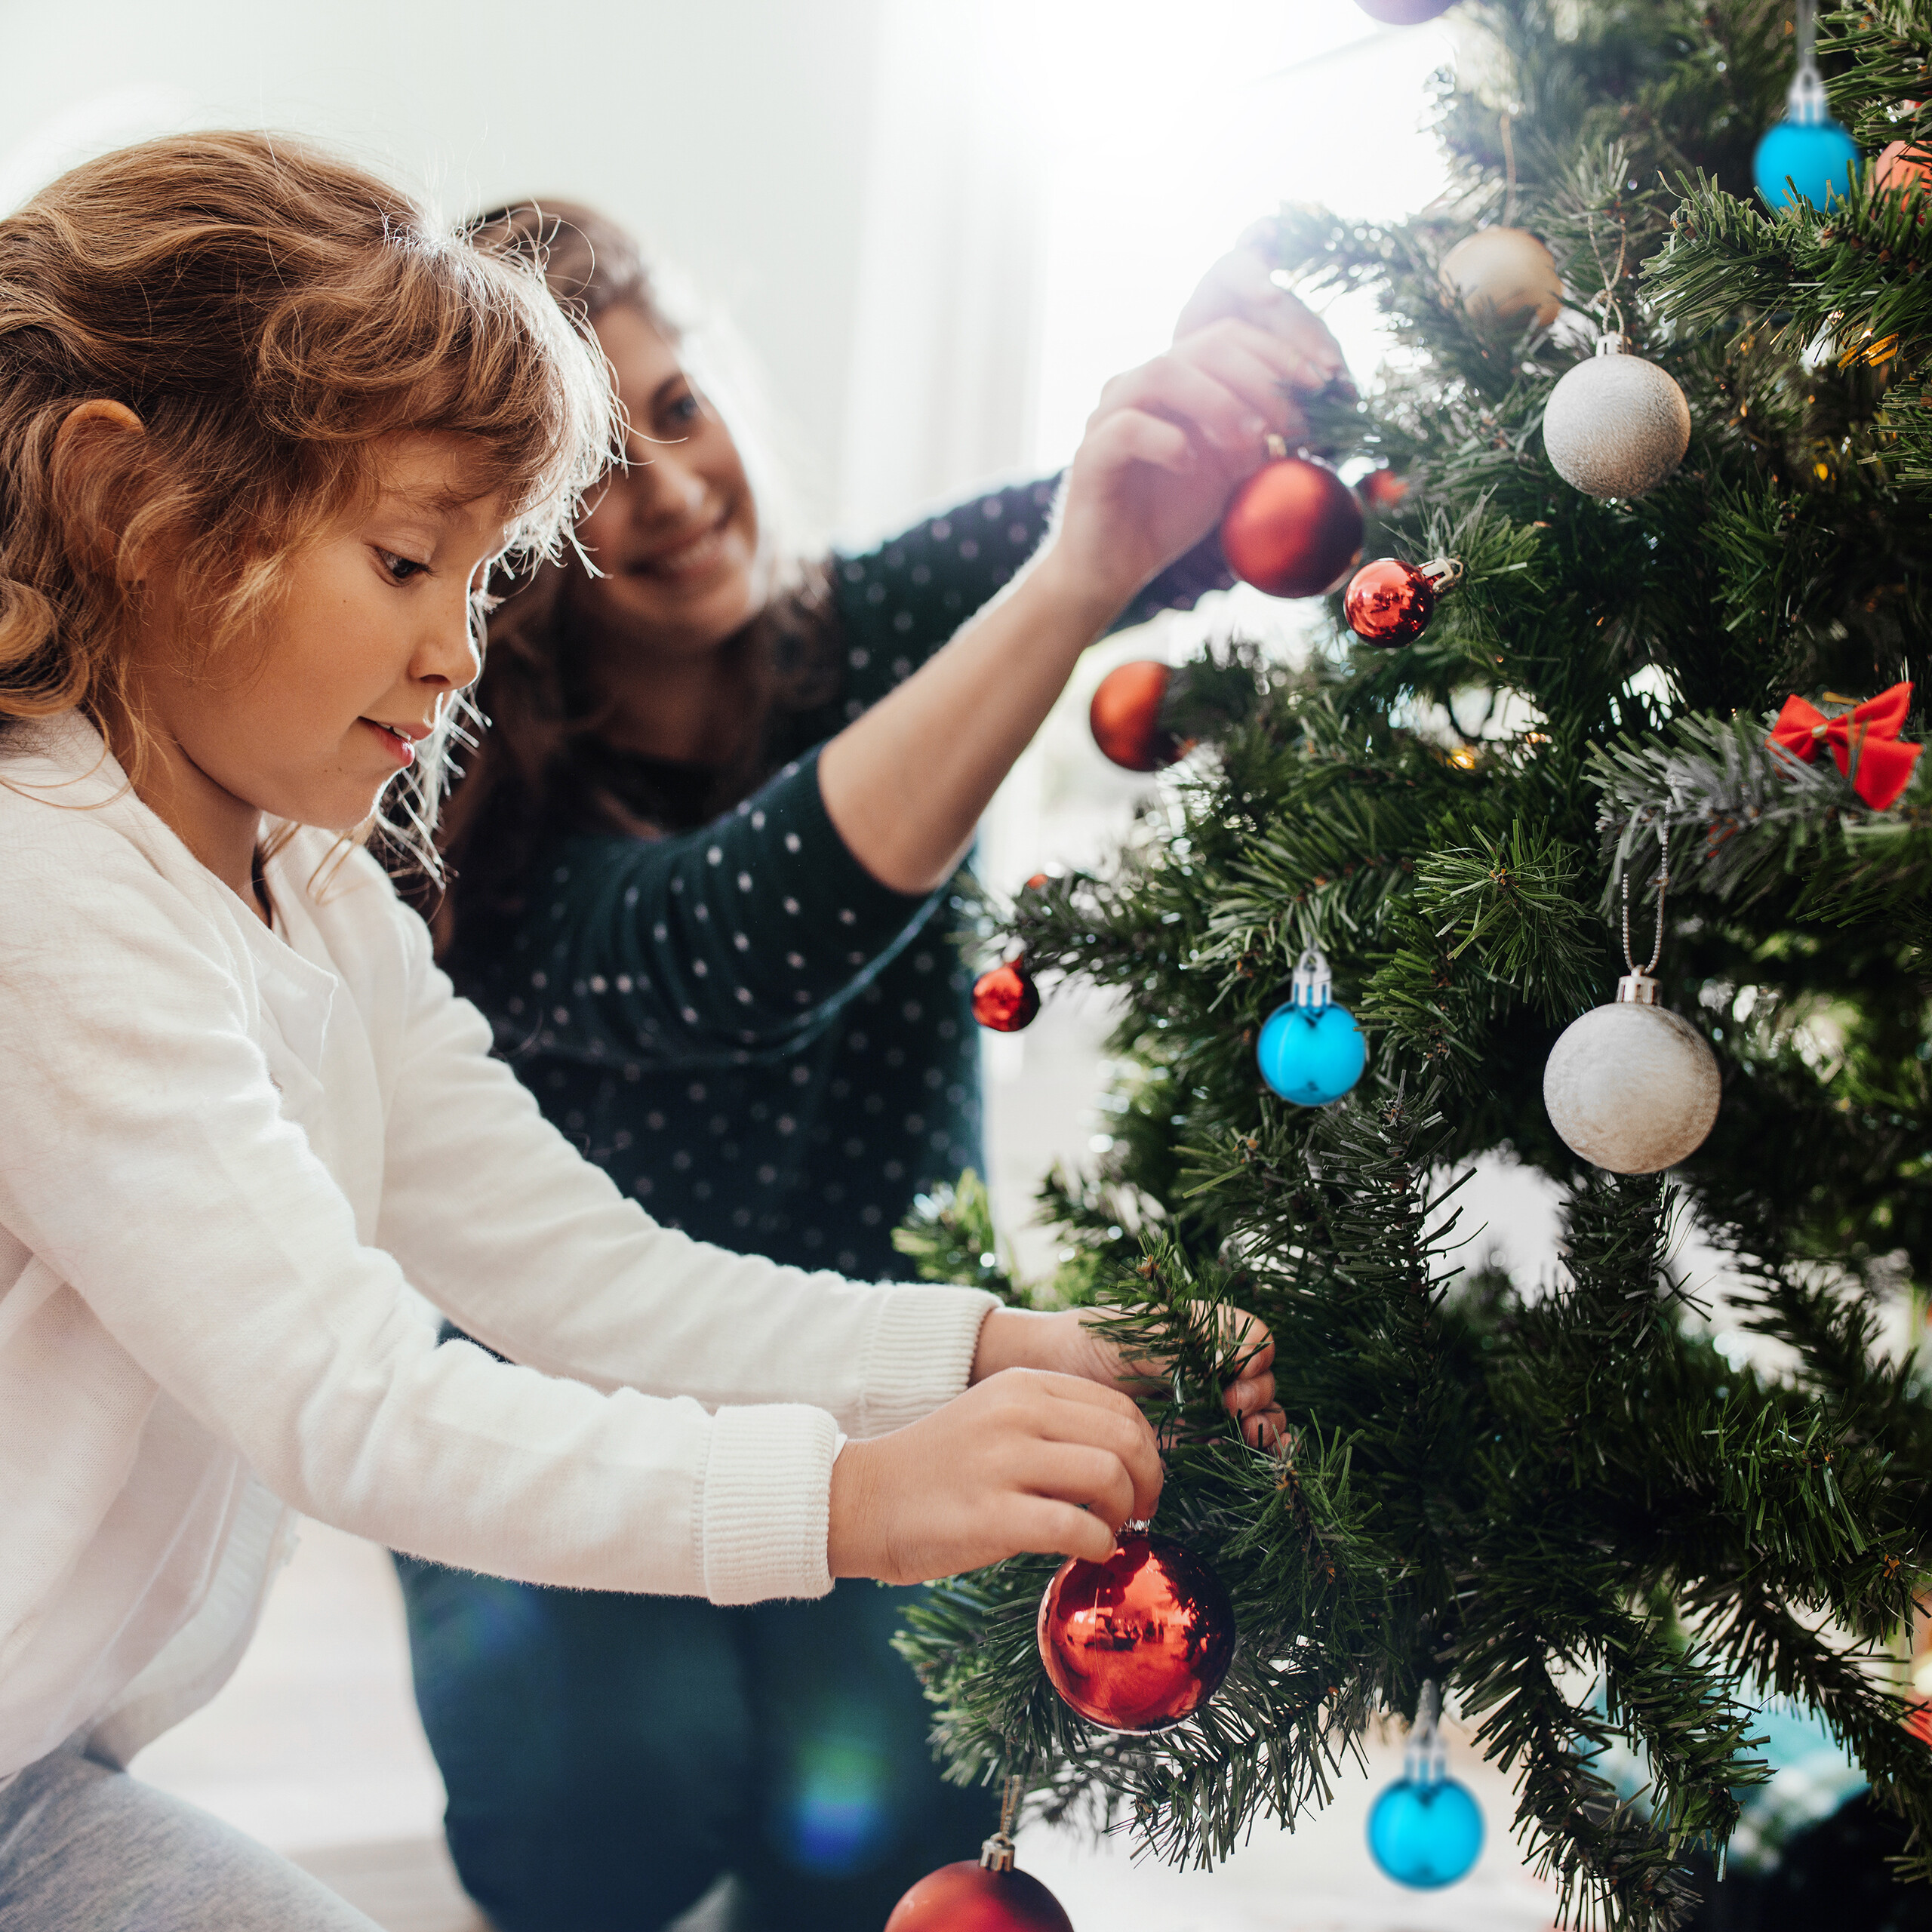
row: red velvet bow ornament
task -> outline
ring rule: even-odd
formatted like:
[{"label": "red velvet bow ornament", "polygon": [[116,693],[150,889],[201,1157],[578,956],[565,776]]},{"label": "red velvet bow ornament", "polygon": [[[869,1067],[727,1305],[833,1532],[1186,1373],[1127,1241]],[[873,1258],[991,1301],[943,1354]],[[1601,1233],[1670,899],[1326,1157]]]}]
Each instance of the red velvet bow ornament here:
[{"label": "red velvet bow ornament", "polygon": [[1796,694],[1786,699],[1768,740],[1807,762],[1815,758],[1820,743],[1829,743],[1837,764],[1860,798],[1877,811],[1888,808],[1905,792],[1922,748],[1919,744],[1898,743],[1898,734],[1908,715],[1913,685],[1905,681],[1838,716],[1829,718]]}]

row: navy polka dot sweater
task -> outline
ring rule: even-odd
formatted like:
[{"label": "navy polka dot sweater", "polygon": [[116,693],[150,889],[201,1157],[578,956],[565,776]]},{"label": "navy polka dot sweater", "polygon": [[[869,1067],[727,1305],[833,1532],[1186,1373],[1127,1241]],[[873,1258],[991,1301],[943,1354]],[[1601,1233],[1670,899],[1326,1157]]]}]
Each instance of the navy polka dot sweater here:
[{"label": "navy polka dot sweater", "polygon": [[[734,810],[697,829],[651,839],[591,832],[556,838],[538,856],[521,919],[459,944],[450,966],[459,988],[491,1017],[499,1047],[555,1124],[660,1222],[724,1246],[869,1279],[900,1273],[889,1238],[916,1192],[983,1161],[977,1030],[970,1015],[970,976],[955,940],[957,908],[946,893],[911,897],[881,886],[853,859],[825,814],[817,783],[817,746],[921,665],[1012,576],[1042,537],[1057,485],[1051,480],[980,498],[861,555],[835,558],[829,567],[844,659],[835,696],[795,721],[780,770]],[[1146,589],[1121,623],[1187,604],[1229,580],[1211,540]]]}]

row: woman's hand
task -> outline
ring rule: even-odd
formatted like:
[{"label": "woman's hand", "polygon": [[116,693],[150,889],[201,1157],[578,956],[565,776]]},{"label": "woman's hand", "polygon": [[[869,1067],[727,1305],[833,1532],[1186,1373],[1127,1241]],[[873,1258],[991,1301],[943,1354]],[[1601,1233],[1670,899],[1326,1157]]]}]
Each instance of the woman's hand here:
[{"label": "woman's hand", "polygon": [[832,1467],[827,1561],[833,1577],[868,1577],[897,1584],[932,1580],[1030,1551],[1104,1559],[1124,1523],[1152,1514],[1163,1481],[1158,1451],[1152,1429],[1125,1394],[1081,1376],[1014,1367],[990,1375],[933,1414],[881,1438],[847,1442]]},{"label": "woman's hand", "polygon": [[[1143,1391],[1164,1380],[1166,1364],[1157,1360],[1128,1358],[1087,1312],[1075,1310],[1051,1314],[999,1308],[989,1314],[981,1327],[972,1373],[973,1380],[1021,1364],[1078,1376],[1123,1391]],[[1244,1438],[1257,1447],[1272,1447],[1285,1430],[1285,1417],[1275,1401],[1274,1342],[1264,1323],[1243,1309],[1224,1308],[1219,1315],[1223,1343],[1238,1364],[1238,1374],[1223,1391],[1224,1405],[1241,1423]]]},{"label": "woman's hand", "polygon": [[1274,282],[1272,269],[1261,245],[1269,223],[1257,223],[1244,235],[1240,244],[1211,266],[1182,309],[1174,333],[1177,343],[1215,322],[1232,318],[1250,322],[1288,342],[1328,382],[1346,382],[1348,374],[1340,348],[1324,322],[1298,298]]},{"label": "woman's hand", "polygon": [[1320,336],[1311,343],[1235,315],[1223,315],[1188,333],[1164,355],[1108,383],[1073,460],[1057,534],[1034,568],[1069,595],[1111,617],[1144,583],[1198,543],[1218,522],[1233,491],[1267,460],[1266,438],[1278,435],[1292,446],[1306,438],[1307,427],[1297,400],[1328,386],[1340,366],[1339,353],[1317,320],[1294,303]]}]

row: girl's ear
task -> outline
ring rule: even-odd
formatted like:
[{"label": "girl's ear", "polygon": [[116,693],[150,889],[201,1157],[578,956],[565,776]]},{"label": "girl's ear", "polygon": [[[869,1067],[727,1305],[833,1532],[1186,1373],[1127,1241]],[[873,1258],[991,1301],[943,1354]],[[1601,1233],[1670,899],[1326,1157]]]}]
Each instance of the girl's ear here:
[{"label": "girl's ear", "polygon": [[97,571],[115,569],[129,522],[142,496],[148,456],[144,425],[135,411],[118,400],[94,398],[76,405],[64,417],[54,438],[51,480],[70,555],[78,565]]}]

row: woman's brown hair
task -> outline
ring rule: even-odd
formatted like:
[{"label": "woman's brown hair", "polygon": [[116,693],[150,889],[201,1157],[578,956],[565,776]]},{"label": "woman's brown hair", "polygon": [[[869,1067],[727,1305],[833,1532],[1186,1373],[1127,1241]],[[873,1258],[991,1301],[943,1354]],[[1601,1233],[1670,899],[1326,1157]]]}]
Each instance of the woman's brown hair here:
[{"label": "woman's brown hair", "polygon": [[[569,617],[571,578],[589,566],[572,546],[537,558],[518,576],[489,620],[488,652],[475,700],[488,726],[466,753],[442,820],[440,842],[448,863],[447,886],[426,908],[441,948],[453,939],[458,907],[514,917],[522,908],[526,874],[544,839],[560,830],[598,829],[645,836],[673,828],[649,798],[610,783],[598,740],[605,721],[579,660]],[[721,674],[738,688],[728,713],[741,723],[737,741],[712,774],[703,810],[712,815],[740,801],[765,777],[771,728],[776,718],[826,703],[834,694],[835,629],[823,571],[788,556],[773,559],[771,592],[756,617],[720,645]],[[468,231],[481,247],[537,262],[558,307],[583,330],[616,307],[629,306],[673,345],[685,337],[635,241],[617,224],[581,205],[550,201],[514,205],[479,217]]]},{"label": "woman's brown hair", "polygon": [[[452,432],[472,445],[478,495],[503,492],[511,506],[512,552],[537,558],[559,546],[582,491],[610,461],[617,423],[607,363],[552,300],[528,261],[479,248],[399,189],[310,146],[260,133],[205,133],[155,140],[105,155],[68,172],[0,223],[0,724],[74,708],[143,742],[126,672],[140,558],[158,538],[180,558],[177,592],[202,669],[274,605],[284,556],[355,506],[375,482],[376,445],[397,433]],[[94,398],[121,403],[141,420],[137,476],[71,460],[58,432],[76,405]],[[386,818],[389,829],[428,857],[445,762],[440,731]]]}]

